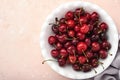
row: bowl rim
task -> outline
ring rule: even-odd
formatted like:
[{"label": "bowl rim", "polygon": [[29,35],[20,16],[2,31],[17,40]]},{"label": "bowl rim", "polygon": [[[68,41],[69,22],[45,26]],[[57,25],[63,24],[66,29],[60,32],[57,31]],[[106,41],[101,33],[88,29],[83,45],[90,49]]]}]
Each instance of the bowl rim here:
[{"label": "bowl rim", "polygon": [[[100,9],[109,16],[109,18],[110,18],[114,25],[117,33],[117,37],[118,35],[118,30],[114,22],[111,17],[112,16],[110,16],[109,15],[104,9],[97,5],[93,3],[84,1],[70,1],[72,2],[67,2],[63,4],[62,4],[55,9],[53,10],[51,14],[47,16],[47,19],[44,21],[48,20],[50,16],[52,14],[57,10],[59,10],[57,9],[65,5],[70,5],[68,4],[75,3],[73,4],[78,3],[84,3],[85,4],[86,3],[90,5],[93,5],[99,8]],[[67,77],[64,73],[63,75],[63,72],[56,71],[58,70],[53,68],[56,68],[50,65],[52,64],[48,62],[46,63],[56,72],[65,77],[73,79],[87,79],[95,76],[100,74],[101,73],[108,68],[113,61],[115,57],[115,55],[113,59],[109,65],[109,66],[106,67],[103,71],[98,73],[99,74],[94,74],[96,75],[92,76],[87,77],[87,76],[84,78],[79,78],[81,77],[77,78],[79,77],[76,78],[72,76],[73,77],[71,77],[67,75]],[[47,25],[45,23],[45,21],[43,25],[41,28],[40,34],[40,46],[42,55],[44,58],[45,60],[45,56],[43,55],[44,51],[42,49],[43,45],[41,45],[42,44],[41,40],[42,40],[41,34],[43,34],[42,30],[44,30],[43,26]],[[116,55],[118,47],[118,43],[119,41],[118,37],[115,38],[117,38],[117,46],[115,50],[116,53],[114,54]]]}]

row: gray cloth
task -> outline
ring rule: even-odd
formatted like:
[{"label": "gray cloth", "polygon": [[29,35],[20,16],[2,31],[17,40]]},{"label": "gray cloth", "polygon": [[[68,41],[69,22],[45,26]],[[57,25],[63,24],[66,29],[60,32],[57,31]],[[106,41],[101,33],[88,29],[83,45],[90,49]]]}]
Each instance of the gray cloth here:
[{"label": "gray cloth", "polygon": [[87,80],[120,80],[120,40],[119,43],[117,54],[116,57],[112,63],[109,68],[108,68],[103,72],[95,77],[90,79],[84,79]]}]

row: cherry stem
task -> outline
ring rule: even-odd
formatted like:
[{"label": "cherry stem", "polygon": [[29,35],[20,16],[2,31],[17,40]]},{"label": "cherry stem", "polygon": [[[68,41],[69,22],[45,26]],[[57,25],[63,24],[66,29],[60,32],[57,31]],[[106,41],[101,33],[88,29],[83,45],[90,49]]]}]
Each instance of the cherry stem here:
[{"label": "cherry stem", "polygon": [[107,53],[111,56],[113,55],[111,53]]},{"label": "cherry stem", "polygon": [[52,59],[48,59],[43,61],[42,60],[42,64],[43,64],[48,61],[56,61],[57,63],[57,61]]},{"label": "cherry stem", "polygon": [[83,53],[87,60],[87,62],[89,62],[88,57],[87,59],[86,53],[82,50]]},{"label": "cherry stem", "polygon": [[99,61],[99,63],[102,67],[104,69],[103,63]]},{"label": "cherry stem", "polygon": [[67,38],[67,40],[73,40],[73,38]]},{"label": "cherry stem", "polygon": [[93,69],[96,75],[97,72],[94,68]]},{"label": "cherry stem", "polygon": [[102,30],[100,30],[99,29],[98,34],[102,32]]}]

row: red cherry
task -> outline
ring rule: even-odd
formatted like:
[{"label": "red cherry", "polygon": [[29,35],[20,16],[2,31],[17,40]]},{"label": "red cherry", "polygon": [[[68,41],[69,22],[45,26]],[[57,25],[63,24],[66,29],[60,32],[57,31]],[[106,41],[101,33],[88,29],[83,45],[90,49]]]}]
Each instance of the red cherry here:
[{"label": "red cherry", "polygon": [[97,58],[96,60],[95,58],[91,60],[91,63],[92,67],[96,68],[99,64]]},{"label": "red cherry", "polygon": [[81,66],[80,68],[79,64],[73,64],[72,67],[74,70],[79,71],[81,70]]},{"label": "red cherry", "polygon": [[102,22],[99,26],[102,31],[105,32],[107,31],[108,27],[108,25],[104,22]]},{"label": "red cherry", "polygon": [[64,46],[59,42],[57,42],[55,47],[56,47],[57,50],[59,50]]},{"label": "red cherry", "polygon": [[85,15],[88,20],[90,20],[91,16],[90,13],[86,13],[86,15]]},{"label": "red cherry", "polygon": [[73,44],[70,42],[66,42],[64,45],[65,48],[67,48],[71,45]]},{"label": "red cherry", "polygon": [[71,55],[74,55],[76,50],[75,46],[72,45],[67,48],[67,52]]},{"label": "red cherry", "polygon": [[99,16],[97,12],[93,12],[91,15],[91,19],[94,21],[98,20]]},{"label": "red cherry", "polygon": [[87,18],[84,16],[83,16],[79,18],[79,22],[82,24],[88,23],[87,22]]},{"label": "red cherry", "polygon": [[52,57],[56,58],[60,55],[59,54],[58,50],[54,49],[50,51],[52,52],[51,53]]},{"label": "red cherry", "polygon": [[61,58],[62,57],[67,57],[68,55],[68,53],[66,49],[62,48],[60,51]]},{"label": "red cherry", "polygon": [[68,19],[73,19],[74,15],[72,11],[68,11],[65,15],[65,18]]},{"label": "red cherry", "polygon": [[76,14],[79,18],[79,16],[84,14],[84,9],[83,8],[79,8],[75,10],[75,16]]},{"label": "red cherry", "polygon": [[65,43],[67,40],[67,35],[63,34],[63,35],[56,36],[58,37],[58,41],[62,43]]},{"label": "red cherry", "polygon": [[80,30],[80,26],[76,25],[74,28],[74,30],[75,32],[79,32]]},{"label": "red cherry", "polygon": [[69,20],[67,21],[68,29],[73,29],[75,26],[75,21],[73,20]]},{"label": "red cherry", "polygon": [[75,36],[75,32],[73,30],[69,30],[71,31],[68,31],[68,36],[70,37],[74,37]]},{"label": "red cherry", "polygon": [[85,24],[80,28],[80,32],[85,34],[89,32],[89,26]]},{"label": "red cherry", "polygon": [[61,24],[58,29],[59,29],[60,32],[65,33],[67,30],[67,25],[65,24]]},{"label": "red cherry", "polygon": [[87,60],[86,59],[84,56],[80,56],[78,59],[78,60],[80,64],[85,64]]},{"label": "red cherry", "polygon": [[52,31],[56,34],[58,34],[58,26],[56,25],[52,25]]},{"label": "red cherry", "polygon": [[66,61],[64,58],[59,58],[61,59],[58,59],[59,66],[63,67],[64,65],[65,67]]},{"label": "red cherry", "polygon": [[55,36],[50,36],[48,39],[49,44],[51,44],[52,45],[56,43],[56,41],[57,41]]},{"label": "red cherry", "polygon": [[85,42],[79,42],[77,45],[77,49],[79,53],[83,53],[83,51],[87,50],[87,46]]},{"label": "red cherry", "polygon": [[70,63],[73,64],[75,63],[77,59],[76,56],[70,55],[69,58]]},{"label": "red cherry", "polygon": [[85,34],[78,32],[76,35],[79,40],[84,40],[85,38]]},{"label": "red cherry", "polygon": [[111,44],[107,41],[104,41],[104,43],[103,41],[101,45],[103,49],[108,50],[111,48]]},{"label": "red cherry", "polygon": [[76,44],[80,41],[78,39],[74,39],[70,42],[74,45],[78,45]]},{"label": "red cherry", "polygon": [[92,44],[92,48],[91,48],[93,52],[96,52],[100,50],[100,44],[97,42],[93,42]]},{"label": "red cherry", "polygon": [[90,38],[86,38],[85,41],[85,42],[87,45],[88,46],[92,45],[91,44],[91,42]]},{"label": "red cherry", "polygon": [[105,59],[108,55],[107,51],[104,50],[100,50],[99,53],[101,59]]},{"label": "red cherry", "polygon": [[61,18],[59,21],[60,24],[64,24],[66,20],[65,18]]},{"label": "red cherry", "polygon": [[93,57],[93,53],[89,51],[87,51],[86,54],[87,58],[91,59]]},{"label": "red cherry", "polygon": [[83,64],[82,68],[83,72],[86,72],[91,71],[91,65],[87,64]]}]

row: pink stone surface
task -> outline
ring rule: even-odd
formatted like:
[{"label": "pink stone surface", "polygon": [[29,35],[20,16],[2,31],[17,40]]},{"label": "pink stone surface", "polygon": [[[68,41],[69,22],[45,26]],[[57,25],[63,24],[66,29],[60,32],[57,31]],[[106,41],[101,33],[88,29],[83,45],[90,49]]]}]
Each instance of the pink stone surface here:
[{"label": "pink stone surface", "polygon": [[[41,54],[41,52],[39,44],[39,39],[40,31],[41,27],[47,16],[50,13],[57,7],[61,4],[66,2],[73,1],[78,1],[76,0],[0,0],[0,45],[0,80],[71,80],[61,76],[55,72],[46,64],[42,65],[41,62],[44,60]],[[120,32],[120,16],[119,18],[120,12],[120,0],[82,0],[84,1],[88,1],[96,4],[103,8],[103,9],[107,11],[107,13],[111,16],[119,30]]]}]

